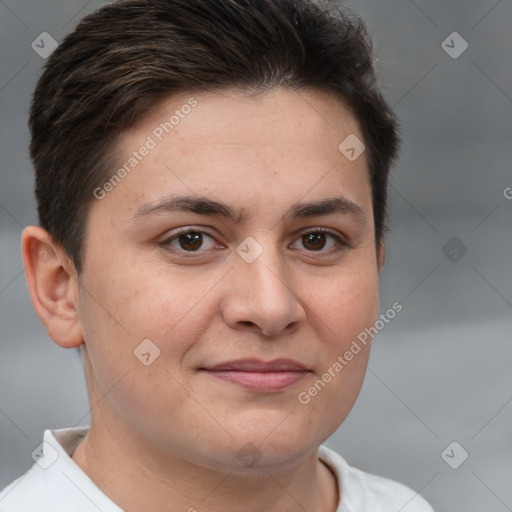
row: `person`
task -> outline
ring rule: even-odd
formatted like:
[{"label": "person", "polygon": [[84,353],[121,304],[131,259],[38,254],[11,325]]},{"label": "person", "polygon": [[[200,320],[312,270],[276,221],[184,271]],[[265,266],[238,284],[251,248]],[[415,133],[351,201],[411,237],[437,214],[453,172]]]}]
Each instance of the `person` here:
[{"label": "person", "polygon": [[352,467],[337,453],[321,444],[344,422],[361,388],[368,360],[373,332],[379,309],[379,274],[384,264],[387,180],[399,147],[398,122],[378,90],[370,38],[362,21],[333,2],[278,0],[130,0],[111,3],[85,17],[49,57],[34,93],[29,120],[40,226],[27,226],[22,235],[22,255],[33,306],[56,345],[80,349],[90,402],[90,426],[46,430],[32,469],[1,491],[0,508],[3,512],[196,511],[427,512],[433,509],[419,494],[402,484]]}]

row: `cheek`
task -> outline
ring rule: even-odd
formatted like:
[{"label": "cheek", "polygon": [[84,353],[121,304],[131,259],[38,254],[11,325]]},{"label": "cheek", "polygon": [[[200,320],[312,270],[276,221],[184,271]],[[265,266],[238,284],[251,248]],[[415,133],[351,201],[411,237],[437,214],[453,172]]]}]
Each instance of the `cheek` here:
[{"label": "cheek", "polygon": [[375,322],[378,314],[379,290],[377,269],[370,267],[347,271],[323,280],[320,284],[316,284],[316,292],[311,292],[307,300],[308,308],[312,311],[311,322],[316,324],[325,332],[321,339],[332,340],[329,345],[339,350],[343,350],[346,344],[350,344],[351,340],[356,338],[358,334]]},{"label": "cheek", "polygon": [[[115,366],[130,364],[135,360],[134,351],[144,340],[149,339],[157,346],[164,361],[179,364],[186,353],[203,335],[212,321],[215,311],[209,303],[210,291],[216,280],[211,276],[191,281],[190,275],[171,274],[167,271],[148,265],[133,266],[120,264],[109,268],[98,266],[88,274],[94,278],[88,280],[86,286],[92,293],[83,295],[84,324],[87,328],[86,340],[91,346],[90,352],[94,351],[95,360],[104,360]],[[92,299],[93,293],[95,297],[101,297],[101,302]],[[108,343],[98,342],[96,340],[108,340]]]},{"label": "cheek", "polygon": [[[310,390],[304,390],[316,407],[332,411],[333,426],[342,421],[351,409],[361,388],[369,359],[371,339],[364,331],[375,323],[378,313],[379,291],[377,269],[370,264],[361,268],[342,271],[317,285],[321,287],[321,294],[317,287],[316,293],[312,292],[306,301],[310,312],[310,323],[319,340],[319,364],[316,370],[317,379]],[[331,410],[332,404],[336,404],[335,410]]]},{"label": "cheek", "polygon": [[[102,298],[101,304],[92,297],[92,293],[84,294],[80,306],[88,357],[91,364],[89,371],[93,385],[93,402],[105,398],[104,405],[118,416],[126,419],[137,429],[148,428],[147,421],[158,426],[158,418],[168,418],[176,408],[184,407],[190,400],[177,369],[184,356],[200,335],[197,322],[191,322],[190,305],[186,298],[177,298],[165,287],[151,286],[147,279],[145,287],[131,286],[130,279],[124,279],[124,287],[113,287],[117,277],[111,275],[111,281],[95,288],[98,297]],[[115,288],[119,293],[112,293]]]},{"label": "cheek", "polygon": [[331,412],[331,424],[334,428],[343,421],[353,406],[363,383],[369,357],[371,340],[368,336],[363,342],[357,337],[376,322],[378,311],[378,271],[370,265],[366,268],[345,273],[337,279],[334,278],[325,283],[322,292],[312,297],[316,320],[313,320],[319,332],[319,337],[322,341],[321,346],[324,350],[322,360],[322,364],[317,373],[318,377],[312,387],[305,391],[318,408],[323,408]]},{"label": "cheek", "polygon": [[361,333],[374,324],[378,314],[378,286],[376,278],[364,278],[356,273],[344,279],[333,280],[323,289],[323,293],[313,296],[311,304],[314,314],[310,315],[313,328],[320,342],[318,354],[320,363],[316,369],[315,379],[309,382],[308,386],[300,389],[301,394],[298,398],[301,406],[318,411],[320,417],[325,418],[319,427],[324,437],[330,436],[346,418],[353,406],[361,389],[369,359],[371,339],[367,337],[362,341]]}]

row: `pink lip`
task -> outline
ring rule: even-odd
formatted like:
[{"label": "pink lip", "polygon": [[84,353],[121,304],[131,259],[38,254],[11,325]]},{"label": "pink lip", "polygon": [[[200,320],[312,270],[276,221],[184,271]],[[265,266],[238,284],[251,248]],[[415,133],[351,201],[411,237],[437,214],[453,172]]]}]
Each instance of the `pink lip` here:
[{"label": "pink lip", "polygon": [[204,369],[212,371],[234,371],[257,372],[272,372],[295,371],[306,371],[309,369],[301,363],[290,359],[274,359],[276,360],[266,362],[255,358],[248,359],[242,359],[229,361],[206,367]]},{"label": "pink lip", "polygon": [[268,362],[260,361],[256,359],[246,359],[222,363],[208,368],[204,368],[209,374],[220,379],[236,384],[249,389],[269,392],[282,390],[294,384],[304,377],[310,371],[303,365],[295,361],[287,359],[280,359]]}]

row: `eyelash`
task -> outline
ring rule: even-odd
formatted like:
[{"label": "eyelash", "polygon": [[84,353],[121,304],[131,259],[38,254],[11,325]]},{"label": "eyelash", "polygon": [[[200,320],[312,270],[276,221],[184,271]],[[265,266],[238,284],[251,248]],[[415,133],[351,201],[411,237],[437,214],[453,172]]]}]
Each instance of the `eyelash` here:
[{"label": "eyelash", "polygon": [[[181,236],[188,233],[194,233],[204,235],[206,235],[214,240],[216,239],[206,231],[192,227],[186,227],[176,232],[171,236],[162,241],[158,245],[171,252],[175,253],[186,254],[186,257],[200,257],[210,250],[187,251],[183,249],[177,249],[173,247],[170,247],[170,244]],[[320,257],[334,254],[347,248],[349,245],[343,238],[326,228],[319,227],[317,228],[310,228],[307,230],[302,232],[290,245],[291,245],[301,239],[302,237],[312,233],[324,233],[330,236],[334,240],[338,247],[327,251],[321,250],[316,251],[312,250],[306,250],[307,253],[312,254],[319,255]]]}]

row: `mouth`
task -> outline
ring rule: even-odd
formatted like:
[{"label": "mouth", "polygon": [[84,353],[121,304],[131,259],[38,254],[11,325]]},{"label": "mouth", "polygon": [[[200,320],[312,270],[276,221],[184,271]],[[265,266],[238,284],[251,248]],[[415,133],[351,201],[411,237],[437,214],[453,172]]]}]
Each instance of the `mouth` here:
[{"label": "mouth", "polygon": [[263,392],[273,392],[280,391],[292,386],[301,380],[310,373],[309,369],[301,363],[288,359],[282,359],[266,362],[255,359],[243,359],[245,360],[230,361],[206,368],[199,369],[205,372],[210,376],[251,390]]}]

